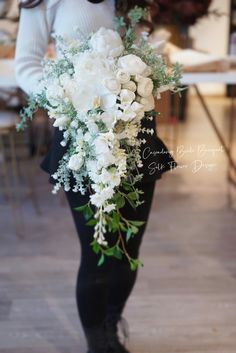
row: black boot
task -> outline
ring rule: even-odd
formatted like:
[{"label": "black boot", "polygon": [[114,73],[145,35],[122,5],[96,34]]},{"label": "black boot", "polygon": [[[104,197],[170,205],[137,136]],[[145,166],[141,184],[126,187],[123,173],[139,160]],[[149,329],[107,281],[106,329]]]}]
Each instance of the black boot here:
[{"label": "black boot", "polygon": [[90,328],[84,328],[84,331],[88,346],[88,350],[87,353],[113,353],[109,350],[107,337],[105,329],[105,324],[99,326]]},{"label": "black boot", "polygon": [[[108,352],[117,353],[130,353],[125,347],[125,341],[128,339],[129,335],[128,329],[128,325],[125,319],[121,316],[121,312],[123,308],[123,306],[119,306],[121,307],[109,307],[109,309],[105,322],[105,326],[107,337],[108,344],[110,351]],[[124,337],[124,341],[122,344],[119,337],[119,327],[121,328]]]}]

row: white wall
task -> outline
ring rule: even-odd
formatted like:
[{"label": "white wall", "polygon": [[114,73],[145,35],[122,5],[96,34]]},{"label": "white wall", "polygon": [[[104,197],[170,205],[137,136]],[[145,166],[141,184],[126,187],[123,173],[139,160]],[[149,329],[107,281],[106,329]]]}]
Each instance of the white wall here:
[{"label": "white wall", "polygon": [[[221,12],[226,14],[219,18],[212,16],[207,17],[200,20],[196,25],[191,27],[190,32],[191,37],[194,39],[194,47],[198,49],[218,55],[225,55],[227,52],[228,39],[229,21],[230,0],[213,0],[211,7],[211,9],[217,9]],[[202,91],[207,94],[224,94],[225,92],[224,86],[215,84],[208,84],[200,86]]]}]

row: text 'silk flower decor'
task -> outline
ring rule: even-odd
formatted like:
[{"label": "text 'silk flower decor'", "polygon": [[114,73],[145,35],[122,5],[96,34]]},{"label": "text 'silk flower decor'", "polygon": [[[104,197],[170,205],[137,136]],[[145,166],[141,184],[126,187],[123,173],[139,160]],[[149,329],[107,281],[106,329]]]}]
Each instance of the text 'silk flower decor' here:
[{"label": "text 'silk flower decor'", "polygon": [[[56,181],[54,193],[62,187],[67,191],[71,189],[75,192],[83,193],[90,191],[90,198],[89,203],[76,209],[83,212],[88,224],[94,227],[94,239],[91,244],[93,251],[99,255],[98,265],[102,264],[107,256],[114,256],[120,259],[123,255],[128,258],[132,270],[142,263],[137,259],[131,258],[126,249],[126,242],[136,234],[143,222],[125,219],[122,214],[122,208],[127,202],[135,208],[142,203],[141,192],[138,188],[138,182],[143,178],[138,169],[142,166],[140,147],[146,140],[137,138],[139,132],[150,134],[155,132],[151,129],[142,129],[141,124],[142,119],[152,119],[156,114],[154,110],[154,96],[164,89],[176,90],[179,83],[180,73],[177,65],[171,69],[167,67],[162,58],[154,53],[144,34],[138,41],[135,37],[135,26],[141,20],[145,11],[139,8],[135,8],[129,12],[129,23],[125,24],[123,17],[115,19],[116,30],[101,28],[87,38],[80,38],[69,41],[62,38],[57,38],[58,48],[58,55],[56,59],[45,60],[43,67],[43,77],[39,85],[39,91],[30,97],[28,106],[24,108],[21,114],[22,119],[18,129],[25,128],[27,119],[31,119],[33,114],[38,107],[42,107],[48,111],[49,118],[54,120],[54,126],[63,131],[63,137],[62,146],[68,146],[56,172],[53,177]],[[113,246],[109,246],[109,241],[106,237],[106,231],[117,236],[117,240]],[[120,30],[125,32],[123,39],[119,33]]]}]

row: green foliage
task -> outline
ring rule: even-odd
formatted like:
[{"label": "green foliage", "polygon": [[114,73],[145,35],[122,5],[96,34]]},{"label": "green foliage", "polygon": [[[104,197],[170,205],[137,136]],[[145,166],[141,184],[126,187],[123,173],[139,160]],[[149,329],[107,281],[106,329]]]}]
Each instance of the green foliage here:
[{"label": "green foliage", "polygon": [[29,97],[27,106],[22,108],[22,109],[19,114],[21,119],[21,120],[16,126],[17,131],[21,131],[25,129],[27,126],[29,120],[30,122],[33,118],[34,113],[40,108],[44,108],[46,106],[47,102],[45,94],[41,94],[39,95],[32,95]]},{"label": "green foliage", "polygon": [[126,24],[123,16],[119,17],[115,17],[113,21],[115,30],[119,31],[121,29],[127,26],[126,25]]},{"label": "green foliage", "polygon": [[134,27],[142,20],[140,19],[146,19],[148,13],[146,8],[143,8],[136,6],[128,12],[128,17],[130,21],[131,26]]}]

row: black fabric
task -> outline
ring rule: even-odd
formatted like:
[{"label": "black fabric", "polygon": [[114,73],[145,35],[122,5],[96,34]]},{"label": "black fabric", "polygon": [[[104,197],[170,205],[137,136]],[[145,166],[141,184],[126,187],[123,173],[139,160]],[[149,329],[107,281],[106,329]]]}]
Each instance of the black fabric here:
[{"label": "black fabric", "polygon": [[[129,263],[125,257],[121,260],[114,258],[106,258],[104,264],[98,268],[97,263],[100,255],[95,254],[92,249],[90,244],[93,239],[93,227],[87,226],[82,213],[74,211],[74,208],[84,204],[89,201],[89,194],[83,195],[69,191],[66,194],[74,220],[80,242],[81,250],[81,260],[77,278],[76,293],[77,308],[83,328],[97,326],[104,321],[107,311],[109,307],[119,306],[123,308],[134,286],[137,276],[138,270],[131,271]],[[143,236],[148,219],[154,193],[155,181],[139,185],[144,192],[142,198],[145,202],[135,210],[127,203],[121,210],[122,214],[128,219],[139,220],[145,221],[145,223],[134,237],[130,239],[127,245],[127,250],[131,257],[138,258]],[[117,236],[113,234],[107,234],[106,238],[111,246],[115,243]]]},{"label": "black fabric", "polygon": [[[175,168],[177,164],[164,143],[156,134],[150,135],[140,133],[139,137],[145,138],[146,143],[142,145],[141,151],[142,155],[143,167],[139,169],[139,173],[143,173],[144,176],[142,180],[143,183],[150,182],[161,178],[162,174]],[[60,144],[63,138],[63,132],[56,128],[54,135],[49,151],[44,159],[41,164],[41,167],[43,170],[51,175],[57,171],[59,161],[63,156],[66,151],[67,147],[62,147]],[[142,127],[151,128],[155,129],[155,119],[151,120],[143,119],[142,123]],[[55,185],[55,180],[50,176],[50,182]]]}]

